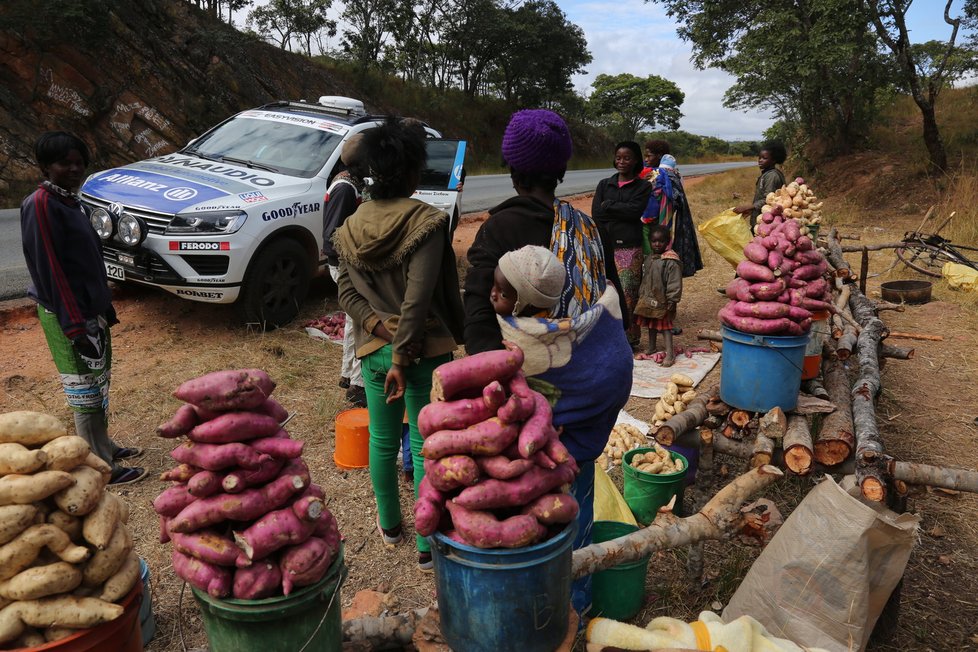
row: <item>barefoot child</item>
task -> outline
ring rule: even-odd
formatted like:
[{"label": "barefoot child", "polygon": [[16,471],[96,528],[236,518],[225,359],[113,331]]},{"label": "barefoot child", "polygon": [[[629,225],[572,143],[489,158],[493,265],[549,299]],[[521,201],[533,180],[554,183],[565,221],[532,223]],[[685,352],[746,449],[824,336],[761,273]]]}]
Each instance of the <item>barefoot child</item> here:
[{"label": "barefoot child", "polygon": [[647,327],[649,340],[647,352],[652,355],[657,349],[657,334],[661,331],[664,335],[665,358],[661,364],[665,367],[672,366],[675,360],[672,329],[678,303],[682,294],[682,267],[680,258],[674,251],[668,249],[671,237],[669,229],[661,224],[650,227],[649,236],[650,256],[645,259],[640,297],[635,309],[637,324]]},{"label": "barefoot child", "polygon": [[556,257],[550,250],[539,246],[527,245],[518,250],[505,253],[500,259],[494,272],[493,285],[490,295],[490,301],[496,313],[503,316],[531,316],[549,309],[556,304],[563,289],[566,273]]}]

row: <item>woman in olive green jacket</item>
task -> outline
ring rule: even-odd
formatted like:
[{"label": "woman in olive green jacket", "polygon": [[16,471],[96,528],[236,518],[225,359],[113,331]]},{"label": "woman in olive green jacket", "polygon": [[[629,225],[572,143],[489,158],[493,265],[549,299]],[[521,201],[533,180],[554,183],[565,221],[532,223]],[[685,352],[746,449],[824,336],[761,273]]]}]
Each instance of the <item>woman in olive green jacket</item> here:
[{"label": "woman in olive green jacket", "polygon": [[[361,362],[370,420],[369,467],[378,510],[378,526],[385,543],[394,544],[402,540],[402,521],[397,483],[396,460],[402,437],[402,418],[407,410],[414,470],[415,494],[424,474],[420,452],[423,441],[417,427],[417,414],[429,401],[433,369],[448,360],[462,339],[463,313],[455,257],[450,242],[448,214],[411,197],[419,184],[426,158],[425,143],[419,131],[391,121],[363,133],[370,201],[365,201],[334,235],[333,242],[339,258],[339,305],[353,320],[356,355]],[[426,540],[418,535],[419,564],[423,570],[431,569],[431,552]]]}]

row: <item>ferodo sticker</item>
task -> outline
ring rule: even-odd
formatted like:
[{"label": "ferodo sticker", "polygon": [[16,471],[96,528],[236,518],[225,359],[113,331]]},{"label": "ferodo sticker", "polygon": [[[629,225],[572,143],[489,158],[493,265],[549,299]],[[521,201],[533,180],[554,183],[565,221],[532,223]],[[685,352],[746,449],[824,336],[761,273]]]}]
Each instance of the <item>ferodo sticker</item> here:
[{"label": "ferodo sticker", "polygon": [[169,241],[169,251],[226,251],[230,250],[230,242],[204,242],[182,241]]},{"label": "ferodo sticker", "polygon": [[215,290],[202,290],[178,288],[174,292],[179,296],[181,296],[208,301],[215,301],[223,299],[225,293],[223,291]]}]

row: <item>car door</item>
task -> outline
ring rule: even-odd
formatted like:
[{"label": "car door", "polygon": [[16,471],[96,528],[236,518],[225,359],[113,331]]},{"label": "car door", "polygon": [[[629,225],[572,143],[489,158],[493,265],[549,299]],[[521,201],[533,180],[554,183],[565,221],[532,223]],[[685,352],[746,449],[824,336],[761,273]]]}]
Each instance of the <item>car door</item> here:
[{"label": "car door", "polygon": [[454,231],[461,211],[460,202],[461,188],[464,172],[464,159],[467,141],[455,139],[427,139],[426,144],[428,158],[426,167],[423,171],[421,181],[414,197],[449,213],[451,230]]}]

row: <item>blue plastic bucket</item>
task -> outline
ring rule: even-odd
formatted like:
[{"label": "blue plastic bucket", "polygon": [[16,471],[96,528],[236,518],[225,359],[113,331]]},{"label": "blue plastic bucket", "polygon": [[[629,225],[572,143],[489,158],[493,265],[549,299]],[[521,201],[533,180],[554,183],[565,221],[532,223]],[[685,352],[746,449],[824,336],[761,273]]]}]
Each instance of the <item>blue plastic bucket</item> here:
[{"label": "blue plastic bucket", "polygon": [[143,599],[140,606],[139,617],[141,627],[143,647],[148,645],[155,635],[156,627],[155,619],[152,608],[152,596],[150,572],[148,566],[144,560],[140,559],[141,580],[143,587]]},{"label": "blue plastic bucket", "polygon": [[494,652],[507,649],[518,649],[522,652],[553,652],[567,635],[571,596],[571,564],[572,546],[577,529],[576,520],[551,539],[535,545],[512,549],[481,549],[456,542],[439,533],[429,537],[433,556],[441,632],[451,649],[469,652]]},{"label": "blue plastic bucket", "polygon": [[721,364],[720,397],[722,401],[736,408],[756,412],[765,412],[775,407],[787,411],[796,408],[801,382],[805,351],[809,336],[773,336],[748,334],[722,326],[723,348]]}]

